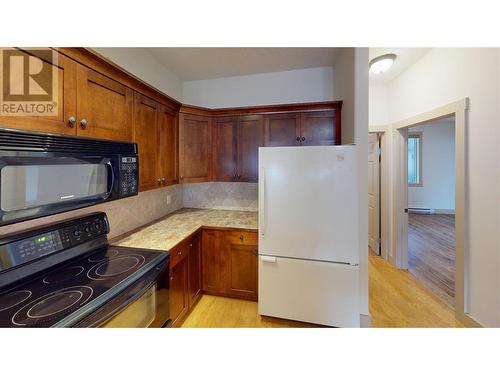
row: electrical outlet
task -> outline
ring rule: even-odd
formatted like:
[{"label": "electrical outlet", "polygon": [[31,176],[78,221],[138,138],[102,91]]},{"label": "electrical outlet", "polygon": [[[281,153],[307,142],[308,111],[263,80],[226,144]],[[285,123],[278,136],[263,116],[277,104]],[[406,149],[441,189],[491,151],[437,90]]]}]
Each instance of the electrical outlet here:
[{"label": "electrical outlet", "polygon": [[170,205],[171,203],[171,195],[169,194],[167,194],[167,205]]}]

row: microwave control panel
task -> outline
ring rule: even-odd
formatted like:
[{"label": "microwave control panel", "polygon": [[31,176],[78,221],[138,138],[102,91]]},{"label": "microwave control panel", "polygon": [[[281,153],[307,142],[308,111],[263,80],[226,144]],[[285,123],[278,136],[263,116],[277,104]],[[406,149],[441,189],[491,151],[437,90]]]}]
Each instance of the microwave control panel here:
[{"label": "microwave control panel", "polygon": [[120,184],[119,189],[120,193],[120,197],[124,197],[138,194],[138,160],[137,156],[129,156],[127,157],[121,157],[120,162],[120,179],[119,177]]}]

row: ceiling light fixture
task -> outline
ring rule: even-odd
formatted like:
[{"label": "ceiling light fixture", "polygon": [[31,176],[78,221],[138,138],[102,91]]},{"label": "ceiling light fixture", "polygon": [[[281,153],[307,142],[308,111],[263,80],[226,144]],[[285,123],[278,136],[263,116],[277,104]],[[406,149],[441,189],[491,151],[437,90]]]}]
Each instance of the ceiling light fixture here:
[{"label": "ceiling light fixture", "polygon": [[371,73],[376,74],[381,74],[387,71],[393,64],[397,56],[394,54],[385,54],[371,60],[369,64],[370,69],[369,67]]}]

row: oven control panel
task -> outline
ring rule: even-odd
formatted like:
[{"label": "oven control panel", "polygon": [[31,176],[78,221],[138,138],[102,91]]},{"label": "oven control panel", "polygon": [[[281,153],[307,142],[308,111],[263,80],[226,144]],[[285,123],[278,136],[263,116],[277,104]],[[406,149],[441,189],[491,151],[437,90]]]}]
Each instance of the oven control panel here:
[{"label": "oven control panel", "polygon": [[92,239],[103,235],[109,233],[109,225],[106,216],[102,214],[76,221],[71,224],[61,228],[38,233],[27,237],[14,239],[5,243],[0,244],[0,272],[9,269],[45,256],[77,245]]},{"label": "oven control panel", "polygon": [[137,156],[122,156],[120,159],[120,175],[119,179],[120,187],[119,185],[120,196],[124,197],[138,194],[138,160]]}]

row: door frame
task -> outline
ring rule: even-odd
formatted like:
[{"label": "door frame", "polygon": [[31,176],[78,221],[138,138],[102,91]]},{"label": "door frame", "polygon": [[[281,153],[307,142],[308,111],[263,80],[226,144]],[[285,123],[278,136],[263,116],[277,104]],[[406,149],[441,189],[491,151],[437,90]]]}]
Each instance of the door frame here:
[{"label": "door frame", "polygon": [[380,224],[381,256],[386,260],[390,261],[392,257],[390,252],[391,248],[390,223],[391,218],[390,209],[390,204],[389,157],[388,138],[390,134],[389,126],[371,126],[369,129],[369,133],[375,133],[379,134],[380,140],[380,172],[379,177],[380,183],[379,200]]},{"label": "door frame", "polygon": [[395,172],[392,220],[394,229],[393,234],[393,240],[395,245],[396,267],[408,269],[408,213],[404,212],[408,205],[407,168],[407,145],[406,141],[409,127],[426,123],[443,118],[453,116],[455,117],[455,248],[456,252],[455,267],[455,319],[459,321],[466,326],[476,327],[481,326],[468,313],[468,246],[465,228],[467,218],[468,196],[466,191],[467,163],[466,137],[469,103],[469,98],[465,98],[398,122],[393,125],[394,149],[394,174]]}]

